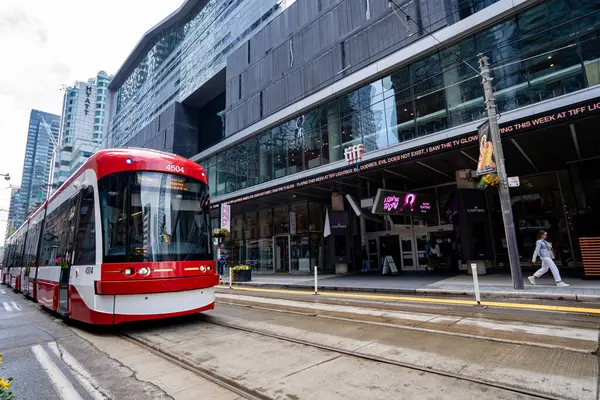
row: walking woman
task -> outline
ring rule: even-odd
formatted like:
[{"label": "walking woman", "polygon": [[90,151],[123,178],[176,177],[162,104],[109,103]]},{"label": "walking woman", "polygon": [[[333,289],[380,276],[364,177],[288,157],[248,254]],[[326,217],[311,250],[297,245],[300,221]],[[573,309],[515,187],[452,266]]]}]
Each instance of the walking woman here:
[{"label": "walking woman", "polygon": [[553,260],[554,257],[551,243],[546,241],[547,235],[547,231],[540,231],[538,234],[538,238],[532,260],[532,264],[535,264],[538,254],[542,262],[541,268],[535,272],[533,276],[528,277],[529,281],[534,285],[536,284],[536,278],[539,278],[543,275],[550,269],[558,287],[566,287],[570,286],[562,281],[559,271]]}]

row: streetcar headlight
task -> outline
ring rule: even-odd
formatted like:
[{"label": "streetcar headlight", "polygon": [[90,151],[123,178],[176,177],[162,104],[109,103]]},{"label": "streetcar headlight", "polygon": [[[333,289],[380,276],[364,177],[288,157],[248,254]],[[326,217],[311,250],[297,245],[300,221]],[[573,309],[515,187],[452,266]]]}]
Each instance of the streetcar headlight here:
[{"label": "streetcar headlight", "polygon": [[201,266],[200,267],[201,272],[205,272],[206,270],[206,266],[203,265]]},{"label": "streetcar headlight", "polygon": [[211,271],[211,266],[207,266],[207,271]]},{"label": "streetcar headlight", "polygon": [[139,271],[138,271],[140,275],[146,276],[150,274],[150,269],[147,267],[144,267],[140,268]]},{"label": "streetcar headlight", "polygon": [[127,268],[124,270],[124,274],[127,276],[131,276],[135,274],[135,269],[131,268]]}]

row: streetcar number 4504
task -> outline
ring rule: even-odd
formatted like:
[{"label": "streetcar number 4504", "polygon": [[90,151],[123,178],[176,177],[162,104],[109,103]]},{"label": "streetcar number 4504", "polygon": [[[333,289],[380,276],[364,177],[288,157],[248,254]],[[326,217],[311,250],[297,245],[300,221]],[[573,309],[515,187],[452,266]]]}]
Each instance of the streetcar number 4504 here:
[{"label": "streetcar number 4504", "polygon": [[168,171],[180,173],[184,173],[184,167],[175,165],[169,164],[166,168]]}]

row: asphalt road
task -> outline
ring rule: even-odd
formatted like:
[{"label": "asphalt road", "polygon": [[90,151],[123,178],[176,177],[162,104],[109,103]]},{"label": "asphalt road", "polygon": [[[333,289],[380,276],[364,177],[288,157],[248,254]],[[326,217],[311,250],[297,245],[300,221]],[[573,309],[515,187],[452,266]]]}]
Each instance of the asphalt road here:
[{"label": "asphalt road", "polygon": [[0,376],[14,378],[11,388],[19,400],[39,400],[120,399],[166,399],[170,397],[152,383],[140,381],[134,376],[134,372],[95,348],[91,344],[74,333],[73,329],[58,318],[40,309],[38,305],[13,292],[10,288],[0,285],[0,351],[3,355],[3,363],[0,369]]}]

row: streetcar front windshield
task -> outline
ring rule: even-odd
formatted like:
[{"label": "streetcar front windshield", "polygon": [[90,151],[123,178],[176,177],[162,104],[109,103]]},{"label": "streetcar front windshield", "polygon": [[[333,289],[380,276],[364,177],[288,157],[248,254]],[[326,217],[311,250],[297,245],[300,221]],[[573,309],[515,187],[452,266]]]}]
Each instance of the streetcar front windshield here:
[{"label": "streetcar front windshield", "polygon": [[212,250],[209,205],[209,190],[207,185],[191,178],[164,173],[136,171],[113,174],[100,179],[99,184],[103,237],[103,259],[105,263],[136,262],[192,261],[212,259]]}]

